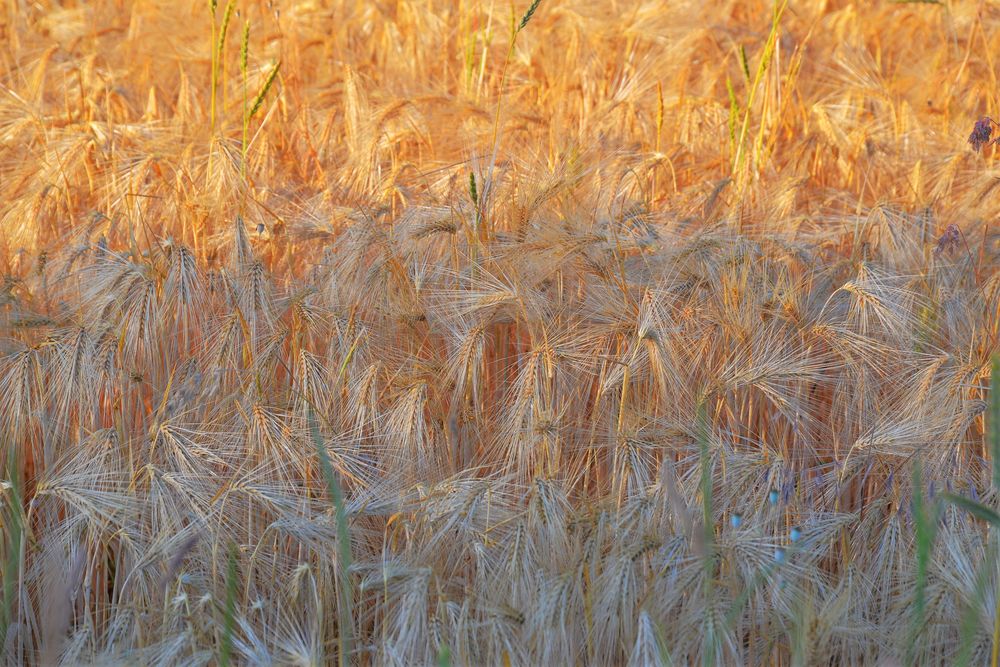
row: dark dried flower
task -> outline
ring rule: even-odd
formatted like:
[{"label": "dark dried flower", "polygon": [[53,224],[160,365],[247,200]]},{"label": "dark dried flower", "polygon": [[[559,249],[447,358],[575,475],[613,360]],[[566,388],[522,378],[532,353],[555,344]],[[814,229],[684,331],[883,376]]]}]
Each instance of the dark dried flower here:
[{"label": "dark dried flower", "polygon": [[985,116],[975,123],[974,128],[969,137],[968,141],[977,152],[981,147],[989,143],[993,128],[993,122],[991,118]]},{"label": "dark dried flower", "polygon": [[934,253],[935,255],[939,255],[944,252],[951,254],[952,251],[957,250],[960,242],[961,236],[959,228],[954,224],[950,224],[938,240]]}]

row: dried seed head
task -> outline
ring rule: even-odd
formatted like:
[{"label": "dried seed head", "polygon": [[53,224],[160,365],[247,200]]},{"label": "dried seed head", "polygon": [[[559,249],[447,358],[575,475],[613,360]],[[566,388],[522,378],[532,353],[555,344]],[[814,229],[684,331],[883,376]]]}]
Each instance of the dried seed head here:
[{"label": "dried seed head", "polygon": [[974,128],[969,137],[968,141],[972,146],[974,150],[979,151],[981,147],[989,143],[992,132],[992,119],[985,116],[975,123]]},{"label": "dried seed head", "polygon": [[934,253],[937,256],[944,252],[951,253],[958,248],[961,237],[959,228],[954,224],[950,224],[938,240]]}]

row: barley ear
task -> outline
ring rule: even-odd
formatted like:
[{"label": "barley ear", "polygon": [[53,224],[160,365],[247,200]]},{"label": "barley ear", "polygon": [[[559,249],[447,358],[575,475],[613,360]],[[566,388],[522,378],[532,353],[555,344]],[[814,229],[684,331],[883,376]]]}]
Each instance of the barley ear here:
[{"label": "barley ear", "polygon": [[235,0],[229,0],[226,6],[216,46],[217,50],[218,56],[221,59],[223,52],[229,24],[235,9]]},{"label": "barley ear", "polygon": [[248,21],[245,25],[241,42],[240,57],[240,64],[241,70],[245,79],[248,69],[248,49],[250,29],[250,24]]},{"label": "barley ear", "polygon": [[255,99],[248,115],[248,120],[254,116],[259,110],[265,98],[277,75],[281,65],[280,61],[274,65],[263,86]]},{"label": "barley ear", "polygon": [[534,0],[522,18],[517,28],[516,32],[520,32],[529,22],[540,4],[541,0]]}]

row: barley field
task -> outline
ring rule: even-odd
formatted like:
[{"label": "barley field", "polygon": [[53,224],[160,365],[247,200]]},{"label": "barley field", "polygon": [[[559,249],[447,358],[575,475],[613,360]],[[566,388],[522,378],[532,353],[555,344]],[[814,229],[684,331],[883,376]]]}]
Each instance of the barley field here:
[{"label": "barley field", "polygon": [[1000,130],[1000,5],[983,1],[713,0],[4,0],[0,8],[0,656],[10,665],[997,665],[1000,649],[1000,369],[994,362],[1000,319]]}]

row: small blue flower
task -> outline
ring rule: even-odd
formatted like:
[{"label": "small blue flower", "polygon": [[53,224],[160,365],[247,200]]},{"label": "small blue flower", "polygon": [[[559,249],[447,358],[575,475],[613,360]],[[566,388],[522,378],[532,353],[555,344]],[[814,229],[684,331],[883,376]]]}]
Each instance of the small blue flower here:
[{"label": "small blue flower", "polygon": [[785,550],[779,547],[775,551],[774,558],[777,563],[782,563],[785,559]]},{"label": "small blue flower", "polygon": [[732,528],[736,528],[740,526],[742,522],[742,518],[740,514],[734,512],[731,516],[730,521]]},{"label": "small blue flower", "polygon": [[768,495],[768,499],[771,505],[777,505],[779,498],[779,491],[776,489],[771,489]]},{"label": "small blue flower", "polygon": [[802,534],[801,529],[797,526],[790,529],[790,539],[792,542],[796,542],[800,539]]}]

